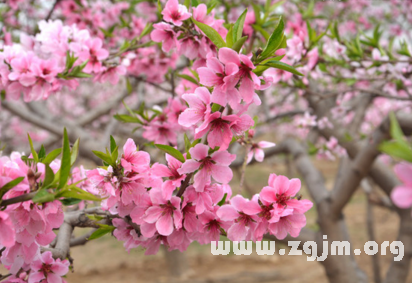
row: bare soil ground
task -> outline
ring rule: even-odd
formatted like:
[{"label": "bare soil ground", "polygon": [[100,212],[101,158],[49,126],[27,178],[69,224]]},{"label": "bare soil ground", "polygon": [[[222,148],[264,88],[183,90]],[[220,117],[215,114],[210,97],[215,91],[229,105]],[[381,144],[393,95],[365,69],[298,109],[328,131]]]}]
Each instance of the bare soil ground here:
[{"label": "bare soil ground", "polygon": [[[210,254],[210,245],[201,246],[196,243],[190,246],[184,256],[186,263],[185,271],[178,277],[173,277],[170,272],[168,262],[163,251],[154,256],[143,256],[144,251],[137,249],[128,253],[123,250],[122,243],[109,236],[105,236],[84,246],[73,248],[72,253],[74,260],[74,272],[67,276],[68,283],[80,283],[84,282],[93,283],[123,283],[188,282],[231,282],[235,283],[246,282],[306,283],[317,282],[322,283],[327,281],[324,270],[320,263],[306,261],[306,255],[298,256],[278,255],[279,244],[274,256],[259,256],[254,252],[249,256],[222,255],[214,256]],[[344,211],[352,242],[351,250],[358,248],[363,251],[363,244],[369,240],[365,224],[366,209],[365,194],[359,189]],[[267,180],[270,173],[284,174],[290,177],[299,177],[292,167],[288,171],[281,158],[275,159],[271,158],[266,164],[249,166],[246,175],[247,185],[244,191],[245,196],[254,193],[267,184]],[[378,245],[385,241],[392,241],[396,240],[399,222],[394,212],[379,207],[374,207],[375,228]],[[332,187],[338,164],[331,162],[315,162],[317,166],[326,176],[328,188]],[[355,257],[372,282],[372,257],[362,252],[360,256]],[[388,255],[384,256],[380,255],[381,270],[383,277],[394,257],[387,250]],[[316,212],[313,208],[307,215],[308,221],[307,227],[316,230]],[[232,186],[235,193],[238,189],[238,178],[234,178]],[[304,197],[309,197],[305,188],[303,192]],[[412,282],[412,276],[410,276],[408,282]]]}]

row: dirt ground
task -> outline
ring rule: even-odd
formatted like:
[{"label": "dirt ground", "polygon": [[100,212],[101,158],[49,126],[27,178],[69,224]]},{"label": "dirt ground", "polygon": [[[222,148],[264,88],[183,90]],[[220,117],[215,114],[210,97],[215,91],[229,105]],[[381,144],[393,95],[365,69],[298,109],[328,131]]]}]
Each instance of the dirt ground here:
[{"label": "dirt ground", "polygon": [[[306,255],[298,256],[278,255],[278,245],[274,256],[259,256],[254,252],[249,256],[222,255],[214,256],[210,253],[210,245],[202,246],[196,243],[192,244],[185,253],[172,260],[172,266],[177,261],[182,263],[184,272],[178,276],[172,276],[170,261],[166,261],[164,249],[155,256],[143,256],[144,251],[140,249],[132,250],[129,254],[124,251],[121,242],[110,236],[105,236],[83,246],[73,248],[71,254],[74,259],[74,272],[67,275],[67,283],[96,283],[100,282],[121,283],[191,282],[231,282],[235,283],[246,282],[306,283],[317,282],[322,283],[327,281],[324,270],[320,263],[307,261]],[[363,251],[363,244],[369,240],[365,224],[366,206],[364,193],[359,189],[344,211],[352,242],[351,250],[358,248]],[[250,195],[266,185],[270,173],[284,174],[290,177],[299,177],[293,167],[286,167],[282,158],[271,158],[263,165],[253,165],[248,167],[245,178],[248,182],[244,191],[244,195]],[[384,208],[374,207],[375,228],[378,245],[384,241],[395,241],[399,224],[396,214]],[[331,162],[316,162],[316,166],[326,175],[328,188],[332,187],[338,164]],[[362,252],[360,256],[355,257],[372,282],[372,257]],[[385,256],[380,255],[381,271],[383,277],[394,257],[390,254]],[[308,223],[306,227],[317,230],[315,208],[307,213]],[[238,179],[236,175],[231,185],[235,193],[238,189]],[[302,196],[309,198],[308,193],[304,188]],[[408,282],[412,282],[412,276],[410,276]]]}]

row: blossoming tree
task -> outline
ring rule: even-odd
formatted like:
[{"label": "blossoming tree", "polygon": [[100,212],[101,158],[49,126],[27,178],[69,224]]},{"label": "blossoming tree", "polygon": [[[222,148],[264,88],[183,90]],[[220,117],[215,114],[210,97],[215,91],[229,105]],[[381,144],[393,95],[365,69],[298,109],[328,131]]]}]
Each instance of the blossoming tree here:
[{"label": "blossoming tree", "polygon": [[[1,134],[5,154],[0,159],[0,234],[1,262],[9,273],[0,277],[3,282],[63,282],[71,264],[70,248],[110,233],[123,243],[126,250],[143,247],[146,254],[156,254],[162,244],[169,250],[185,251],[191,243],[209,244],[223,236],[233,241],[289,240],[316,241],[322,253],[322,235],[327,235],[327,242],[349,240],[342,211],[359,185],[370,189],[371,181],[392,198],[401,222],[399,237],[408,251],[412,248],[411,183],[412,154],[406,136],[412,133],[411,98],[412,93],[410,31],[407,26],[389,21],[377,23],[379,18],[390,11],[410,26],[412,11],[409,1],[391,1],[392,6],[378,5],[371,9],[369,1],[326,2],[300,1],[213,1],[103,1],[71,0],[35,3],[34,7],[30,1],[14,0],[0,4],[2,25],[0,52]],[[244,174],[248,164],[278,154],[290,154],[317,208],[319,231],[305,230],[307,212],[314,204],[300,195],[301,180],[275,174],[268,175],[268,184],[249,199],[233,192],[230,184],[235,169],[241,172],[240,189],[244,182]],[[367,282],[367,277],[350,254],[326,258],[322,263],[330,282]],[[333,189],[328,190],[310,155],[323,159],[339,159],[340,167]],[[393,261],[384,282],[405,282],[412,253],[407,252],[402,262]],[[276,135],[277,144],[256,140],[264,130]],[[93,169],[78,166],[77,155],[97,163]],[[92,232],[78,238],[72,238],[73,230],[92,226]],[[402,186],[387,164],[400,158],[406,161],[394,167]],[[12,146],[25,149],[26,154],[11,150]],[[381,280],[379,270],[375,268],[375,280]],[[389,204],[383,199],[381,205]]]}]

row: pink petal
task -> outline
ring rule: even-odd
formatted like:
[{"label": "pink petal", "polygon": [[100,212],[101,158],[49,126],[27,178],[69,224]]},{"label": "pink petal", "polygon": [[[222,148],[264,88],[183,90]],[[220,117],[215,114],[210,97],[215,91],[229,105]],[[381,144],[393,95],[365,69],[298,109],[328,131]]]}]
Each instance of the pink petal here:
[{"label": "pink petal", "polygon": [[231,169],[227,166],[217,165],[213,165],[211,169],[212,171],[212,175],[213,179],[220,183],[225,184],[229,183],[233,176],[233,173]]},{"label": "pink petal", "polygon": [[156,223],[156,228],[160,235],[167,236],[169,236],[173,231],[173,220],[171,216],[172,215],[166,214],[162,216],[161,216],[157,222]]},{"label": "pink petal", "polygon": [[223,205],[218,209],[217,213],[216,213],[219,218],[224,221],[232,221],[238,218],[239,216],[239,214],[233,206],[229,205]]},{"label": "pink petal", "polygon": [[224,47],[219,50],[219,52],[218,56],[220,61],[224,64],[233,63],[239,66],[240,66],[240,62],[239,55],[237,52],[232,49]]},{"label": "pink petal", "polygon": [[408,208],[412,206],[412,187],[402,186],[397,186],[399,187],[395,187],[391,194],[391,198],[394,204],[399,207],[404,209]]}]

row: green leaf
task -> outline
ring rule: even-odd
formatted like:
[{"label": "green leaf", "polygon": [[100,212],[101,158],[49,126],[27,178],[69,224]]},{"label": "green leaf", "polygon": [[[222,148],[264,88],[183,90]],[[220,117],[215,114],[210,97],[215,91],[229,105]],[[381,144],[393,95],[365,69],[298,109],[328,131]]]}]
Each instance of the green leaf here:
[{"label": "green leaf", "polygon": [[203,32],[216,46],[217,48],[221,48],[226,47],[226,43],[217,31],[208,25],[205,24],[197,21],[194,18],[193,21]]},{"label": "green leaf", "polygon": [[245,10],[240,16],[235,23],[233,27],[233,32],[232,36],[233,38],[233,42],[235,43],[242,37],[244,25],[246,17],[246,15],[248,11],[248,9],[245,9]]},{"label": "green leaf", "polygon": [[186,134],[185,132],[184,137],[185,147],[185,151],[188,152],[191,147],[191,143],[187,135]]},{"label": "green leaf", "polygon": [[111,156],[112,164],[114,164],[115,165],[117,161],[118,155],[118,146],[116,146],[114,150],[111,152]]},{"label": "green leaf", "polygon": [[64,197],[65,198],[75,198],[83,200],[97,201],[101,201],[102,199],[101,198],[90,193],[85,191],[73,184],[67,186],[56,194],[56,198]]},{"label": "green leaf", "polygon": [[113,164],[112,160],[112,156],[102,152],[98,151],[92,151],[96,156],[108,164],[113,166],[116,164]]},{"label": "green leaf", "polygon": [[261,59],[265,59],[273,54],[278,48],[281,44],[284,36],[283,34],[284,28],[284,23],[282,18],[280,18],[277,26],[272,34],[268,40],[268,41],[263,51],[260,55]]},{"label": "green leaf", "polygon": [[260,16],[261,11],[261,7],[259,5],[255,4],[252,2],[251,4],[253,8],[255,16],[255,20],[256,24],[260,24],[261,22],[261,14]]},{"label": "green leaf", "polygon": [[113,116],[115,119],[121,122],[128,123],[134,123],[143,124],[143,123],[139,118],[130,116],[129,115],[121,114],[117,114]]},{"label": "green leaf", "polygon": [[185,162],[185,159],[182,153],[176,149],[170,146],[161,144],[155,144],[156,147],[172,156],[183,163]]},{"label": "green leaf", "polygon": [[390,119],[390,133],[392,137],[393,138],[398,141],[404,141],[404,135],[402,130],[398,122],[394,113],[392,111],[389,115]]},{"label": "green leaf", "polygon": [[259,25],[255,24],[252,25],[252,26],[255,30],[260,32],[266,40],[268,40],[270,36],[270,34]]},{"label": "green leaf", "polygon": [[16,186],[21,182],[23,181],[25,177],[19,177],[7,183],[0,188],[0,203],[2,198],[10,189],[11,189]]},{"label": "green leaf", "polygon": [[185,5],[188,10],[190,7],[191,0],[185,0],[184,3],[184,7]]},{"label": "green leaf", "polygon": [[143,37],[151,32],[153,28],[153,23],[149,22],[150,23],[147,23],[141,34],[140,34],[138,39],[141,40]]},{"label": "green leaf", "polygon": [[47,164],[49,164],[55,159],[59,156],[62,150],[61,148],[58,148],[54,150],[49,153],[42,161],[42,163]]},{"label": "green leaf", "polygon": [[229,28],[228,31],[228,32],[226,36],[226,41],[227,47],[232,47],[234,42],[233,39],[233,26],[231,23]]},{"label": "green leaf", "polygon": [[79,203],[83,200],[75,198],[74,198],[67,198],[60,200],[60,201],[63,205],[68,206],[74,205]]},{"label": "green leaf", "polygon": [[216,103],[213,103],[211,108],[212,112],[216,112],[220,110],[221,107],[222,106]]},{"label": "green leaf", "polygon": [[28,138],[31,150],[32,155],[34,160],[36,161],[34,162],[38,162],[39,160],[38,155],[34,148],[32,140],[29,134],[28,133]]},{"label": "green leaf", "polygon": [[53,183],[55,176],[54,172],[53,171],[50,167],[49,164],[45,164],[45,178],[43,182],[42,188],[46,188],[51,184]]},{"label": "green leaf", "polygon": [[41,145],[41,148],[38,154],[38,156],[39,160],[43,159],[46,155],[46,153],[45,149],[43,145]]},{"label": "green leaf", "polygon": [[55,200],[55,195],[52,193],[50,193],[46,190],[48,189],[40,189],[33,198],[32,201],[35,203],[41,203],[50,202]]},{"label": "green leaf", "polygon": [[379,146],[379,150],[393,157],[394,157],[410,162],[412,162],[412,150],[406,143],[397,141],[385,141],[387,142],[382,142]]},{"label": "green leaf", "polygon": [[222,200],[219,201],[217,205],[220,206],[224,205],[227,197],[227,193],[225,193],[222,199]]},{"label": "green leaf", "polygon": [[177,76],[193,83],[197,85],[199,85],[199,82],[194,78],[188,75],[184,74],[177,74]]},{"label": "green leaf", "polygon": [[279,69],[286,71],[287,71],[294,74],[299,76],[303,76],[303,74],[299,72],[293,67],[285,63],[278,61],[274,60],[265,63],[264,66],[267,66]]},{"label": "green leaf", "polygon": [[193,7],[197,7],[199,4],[200,3],[196,0],[191,0],[192,6]]},{"label": "green leaf", "polygon": [[245,36],[241,38],[233,44],[232,49],[238,52],[240,51],[243,45],[246,41],[248,38],[248,36]]},{"label": "green leaf", "polygon": [[115,140],[111,134],[110,137],[110,149],[112,154],[116,148],[118,148]]},{"label": "green leaf", "polygon": [[62,157],[60,171],[60,176],[58,189],[59,189],[63,188],[66,184],[68,180],[70,174],[71,164],[71,155],[70,144],[66,128],[64,128],[63,138]]},{"label": "green leaf", "polygon": [[71,153],[71,161],[70,163],[72,167],[75,162],[77,158],[79,151],[79,139],[77,139],[72,148]]},{"label": "green leaf", "polygon": [[101,225],[101,227],[92,233],[88,239],[89,240],[91,240],[99,238],[109,233],[110,233],[115,230],[115,227],[107,225]]}]

